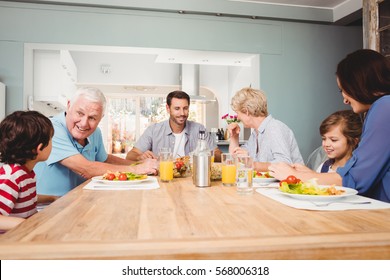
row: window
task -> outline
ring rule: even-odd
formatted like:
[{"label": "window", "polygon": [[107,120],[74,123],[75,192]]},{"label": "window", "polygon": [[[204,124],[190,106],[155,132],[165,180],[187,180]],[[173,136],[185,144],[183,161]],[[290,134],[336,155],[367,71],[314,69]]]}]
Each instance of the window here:
[{"label": "window", "polygon": [[[105,147],[108,154],[115,154],[124,157],[132,148],[136,142],[148,126],[155,123],[167,120],[169,116],[166,110],[166,94],[162,95],[144,95],[128,94],[124,97],[122,96],[106,94],[107,100],[107,106],[105,116],[99,125],[103,134],[103,139],[106,139]],[[195,102],[191,102],[190,107],[189,119],[200,123],[205,124],[205,104]]]}]

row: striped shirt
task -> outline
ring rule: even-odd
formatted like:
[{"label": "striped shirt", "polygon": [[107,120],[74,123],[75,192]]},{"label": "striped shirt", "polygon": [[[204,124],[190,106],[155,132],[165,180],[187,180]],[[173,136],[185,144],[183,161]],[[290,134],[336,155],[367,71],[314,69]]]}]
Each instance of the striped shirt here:
[{"label": "striped shirt", "polygon": [[24,166],[17,164],[5,164],[0,167],[0,214],[6,216],[12,216],[16,217],[27,218],[37,212],[37,202],[35,172],[27,170]]}]

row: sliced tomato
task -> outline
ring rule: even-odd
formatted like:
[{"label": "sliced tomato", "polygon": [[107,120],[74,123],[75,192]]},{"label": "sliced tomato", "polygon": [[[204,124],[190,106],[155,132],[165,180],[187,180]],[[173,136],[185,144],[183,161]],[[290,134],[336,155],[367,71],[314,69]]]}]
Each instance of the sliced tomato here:
[{"label": "sliced tomato", "polygon": [[118,180],[123,181],[127,180],[127,175],[125,173],[121,173],[120,175],[119,173]]}]

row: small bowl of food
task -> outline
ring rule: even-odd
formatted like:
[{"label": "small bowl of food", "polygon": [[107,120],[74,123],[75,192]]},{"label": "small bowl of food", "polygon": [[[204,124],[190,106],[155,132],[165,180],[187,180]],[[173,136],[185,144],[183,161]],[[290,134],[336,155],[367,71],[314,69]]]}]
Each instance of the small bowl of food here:
[{"label": "small bowl of food", "polygon": [[173,174],[174,178],[186,177],[190,175],[191,170],[190,169],[190,157],[188,156],[183,156],[185,157],[176,158],[173,165]]},{"label": "small bowl of food", "polygon": [[213,181],[217,181],[222,180],[222,167],[221,163],[214,163],[212,164],[211,165],[211,174],[210,179]]}]

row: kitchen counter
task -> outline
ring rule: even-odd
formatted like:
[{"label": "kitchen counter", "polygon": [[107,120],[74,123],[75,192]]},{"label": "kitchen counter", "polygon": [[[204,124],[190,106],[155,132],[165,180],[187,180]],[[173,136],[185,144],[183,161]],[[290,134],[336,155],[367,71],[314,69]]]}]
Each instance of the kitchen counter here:
[{"label": "kitchen counter", "polygon": [[115,191],[87,190],[83,189],[84,183],[53,203],[12,230],[0,236],[0,259],[7,259],[390,259],[390,209],[378,210],[319,211],[299,210],[286,206],[256,192],[251,195],[238,195],[234,187],[223,187],[220,181],[212,183],[212,188],[198,188],[193,185],[191,178],[179,178],[170,183],[160,183],[160,188],[152,190],[125,190]]},{"label": "kitchen counter", "polygon": [[[224,153],[228,153],[229,151],[229,145],[230,141],[228,140],[218,140],[220,141],[216,142],[217,145],[220,150]],[[239,144],[240,146],[246,143],[248,141],[246,140],[239,140]]]},{"label": "kitchen counter", "polygon": [[[217,145],[220,146],[218,145],[224,146],[228,146],[230,142],[229,140],[220,140],[216,142]],[[246,143],[248,141],[246,140],[239,140],[239,144],[242,145]]]}]

